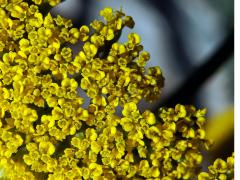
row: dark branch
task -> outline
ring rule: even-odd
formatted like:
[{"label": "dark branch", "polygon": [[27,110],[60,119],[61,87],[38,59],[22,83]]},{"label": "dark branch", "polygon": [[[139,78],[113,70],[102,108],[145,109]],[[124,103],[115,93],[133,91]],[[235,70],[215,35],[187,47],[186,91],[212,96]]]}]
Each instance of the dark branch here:
[{"label": "dark branch", "polygon": [[[173,93],[166,99],[159,103],[158,108],[162,106],[173,106],[179,103],[183,104],[187,104],[191,103],[192,98],[200,88],[206,80],[216,72],[229,58],[234,52],[234,31],[232,30],[230,34],[226,37],[222,44],[215,52],[212,56],[210,56],[208,60],[204,61],[206,63],[204,63],[195,69],[190,74],[181,86]],[[154,112],[157,112],[157,109],[155,109]]]}]

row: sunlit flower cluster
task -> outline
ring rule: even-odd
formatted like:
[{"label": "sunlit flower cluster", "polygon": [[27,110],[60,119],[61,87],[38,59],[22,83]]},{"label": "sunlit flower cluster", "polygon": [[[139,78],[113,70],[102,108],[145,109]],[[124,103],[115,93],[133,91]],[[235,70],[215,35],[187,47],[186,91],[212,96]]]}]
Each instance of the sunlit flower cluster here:
[{"label": "sunlit flower cluster", "polygon": [[[94,20],[89,27],[84,25],[79,28],[72,27],[72,22],[60,16],[53,17],[50,13],[43,13],[41,8],[46,5],[55,6],[61,0],[34,0],[30,1],[18,0],[0,0],[0,127],[0,167],[3,172],[3,176],[13,180],[18,179],[48,179],[52,180],[79,179],[124,179],[128,178],[147,179],[192,179],[201,166],[203,156],[200,152],[201,148],[209,149],[210,142],[205,138],[205,109],[199,110],[192,106],[177,105],[172,108],[160,108],[157,115],[148,110],[140,112],[138,108],[139,102],[143,99],[151,102],[160,96],[164,81],[160,67],[154,67],[146,68],[145,66],[150,57],[149,53],[143,50],[140,37],[137,33],[129,33],[127,42],[121,44],[118,40],[124,27],[133,28],[134,24],[132,17],[126,15],[121,11],[114,11],[108,7],[99,12],[105,21]],[[82,49],[75,57],[69,45],[81,41],[83,44]],[[80,89],[84,90],[90,101],[88,108],[83,108],[84,99],[77,93]],[[116,109],[122,109],[121,115],[117,115]]]},{"label": "sunlit flower cluster", "polygon": [[209,172],[203,172],[199,174],[198,179],[201,180],[213,180],[217,179],[222,180],[233,180],[234,178],[234,152],[231,157],[228,157],[226,161],[223,160],[219,158],[214,161],[213,165],[209,166],[208,168]]}]

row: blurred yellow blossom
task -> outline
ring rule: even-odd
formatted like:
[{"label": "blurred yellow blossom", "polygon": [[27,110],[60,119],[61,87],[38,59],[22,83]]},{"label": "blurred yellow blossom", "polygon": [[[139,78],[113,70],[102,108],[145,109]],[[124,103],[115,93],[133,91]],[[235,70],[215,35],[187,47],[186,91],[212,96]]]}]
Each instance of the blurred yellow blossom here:
[{"label": "blurred yellow blossom", "polygon": [[200,180],[217,179],[223,180],[226,179],[234,179],[234,154],[233,152],[232,156],[228,157],[226,161],[223,160],[219,158],[214,161],[213,165],[210,165],[208,168],[209,172],[202,172],[198,175],[198,179]]}]

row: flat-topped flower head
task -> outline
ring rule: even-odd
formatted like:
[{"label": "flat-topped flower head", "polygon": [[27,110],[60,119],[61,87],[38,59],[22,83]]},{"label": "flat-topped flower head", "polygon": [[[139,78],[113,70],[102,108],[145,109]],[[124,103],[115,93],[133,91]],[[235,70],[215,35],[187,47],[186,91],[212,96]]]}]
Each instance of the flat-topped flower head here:
[{"label": "flat-topped flower head", "polygon": [[[53,16],[50,12],[46,12],[50,7],[59,4],[62,0],[0,0],[0,144],[0,172],[3,171],[3,177],[9,179],[47,179],[51,180],[70,179],[161,179],[165,180],[178,179],[192,179],[196,177],[202,162],[202,148],[209,149],[210,142],[206,137],[205,127],[206,121],[206,109],[197,110],[194,106],[189,106],[178,104],[174,107],[161,107],[157,115],[149,110],[140,111],[138,107],[141,100],[151,102],[159,99],[164,83],[164,78],[160,67],[147,67],[150,56],[141,43],[141,38],[139,34],[131,32],[127,35],[127,42],[118,42],[124,28],[133,28],[135,23],[131,16],[126,16],[122,10],[116,11],[109,7],[102,9],[100,13],[104,20],[95,20],[88,26],[74,27],[72,21],[60,15]],[[234,157],[230,157],[225,161],[218,159],[209,168],[209,173],[199,173],[199,179],[225,179],[233,176]],[[80,41],[81,49],[75,56],[71,47]],[[79,95],[83,94],[84,98]]]}]

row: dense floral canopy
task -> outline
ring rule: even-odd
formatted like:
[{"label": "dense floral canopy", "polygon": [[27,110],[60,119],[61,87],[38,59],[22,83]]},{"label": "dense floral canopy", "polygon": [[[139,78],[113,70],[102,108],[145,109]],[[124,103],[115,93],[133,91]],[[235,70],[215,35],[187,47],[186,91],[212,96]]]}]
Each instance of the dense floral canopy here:
[{"label": "dense floral canopy", "polygon": [[[125,15],[122,11],[114,11],[110,8],[103,9],[100,13],[104,21],[94,20],[89,27],[85,25],[79,28],[72,27],[72,21],[59,16],[54,17],[49,13],[45,13],[44,9],[47,5],[56,6],[61,0],[0,0],[0,162],[2,176],[12,180],[23,179],[48,179],[52,180],[79,179],[125,179],[129,178],[142,179],[161,179],[165,180],[178,179],[191,179],[197,176],[201,167],[203,157],[201,153],[202,149],[209,150],[210,141],[205,137],[206,109],[199,110],[192,106],[186,106],[178,104],[172,108],[161,107],[159,113],[154,115],[149,109],[141,113],[138,109],[138,103],[143,99],[151,102],[159,98],[164,83],[164,78],[159,67],[146,68],[145,66],[151,55],[143,49],[139,35],[135,33],[129,33],[127,42],[123,43],[117,42],[124,27],[134,28],[133,18]],[[226,162],[219,159],[209,168],[209,173],[201,173],[198,179],[225,179],[233,176],[233,157],[229,157]],[[78,93],[80,89],[84,90],[91,101],[87,108],[83,108],[84,99]],[[68,45],[82,42],[82,48],[75,57],[72,50]],[[120,115],[116,114],[116,107],[122,110]]]}]

